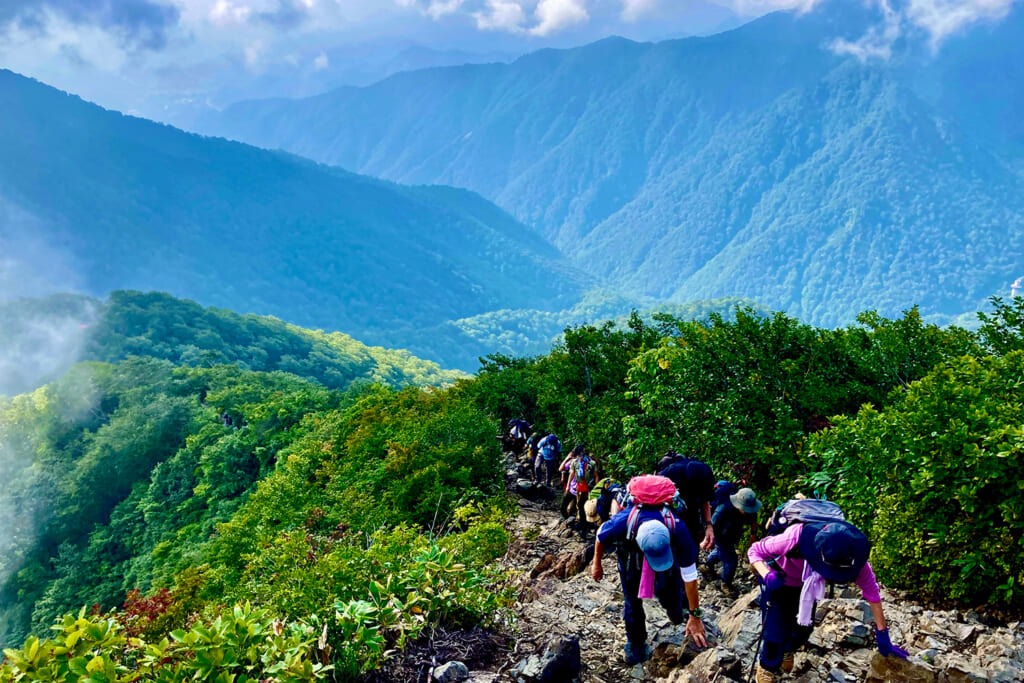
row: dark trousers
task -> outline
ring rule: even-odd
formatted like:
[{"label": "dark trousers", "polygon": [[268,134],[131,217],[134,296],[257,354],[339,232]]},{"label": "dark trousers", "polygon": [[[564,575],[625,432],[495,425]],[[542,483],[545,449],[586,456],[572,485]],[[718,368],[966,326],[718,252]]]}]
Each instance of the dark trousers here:
[{"label": "dark trousers", "polygon": [[778,673],[785,652],[793,652],[807,641],[814,626],[798,626],[797,621],[801,588],[785,586],[772,592],[768,600],[762,606],[762,614],[764,633],[760,659],[761,667]]},{"label": "dark trousers", "polygon": [[[644,644],[647,640],[646,617],[642,600],[638,597],[642,571],[643,554],[631,553],[622,553],[628,556],[619,560],[619,574],[624,597],[623,616],[627,638],[635,647]],[[678,625],[684,622],[685,591],[679,567],[674,564],[669,570],[656,573],[654,594],[666,611],[671,622]],[[636,565],[638,555],[640,566]]]},{"label": "dark trousers", "polygon": [[538,455],[535,464],[535,482],[541,483],[542,479],[542,471],[546,469],[546,484],[551,487],[553,479],[555,479],[558,465],[554,459],[548,460]]},{"label": "dark trousers", "polygon": [[712,565],[716,562],[721,561],[722,566],[720,575],[724,584],[729,584],[733,581],[738,565],[738,555],[736,550],[735,543],[720,543],[716,536],[715,548],[708,557],[707,564]]},{"label": "dark trousers", "polygon": [[589,497],[589,492],[582,492],[574,494],[568,492],[564,494],[561,506],[561,513],[563,518],[571,516],[575,517],[577,521],[577,528],[582,538],[586,538],[590,525],[586,518],[585,505]]}]

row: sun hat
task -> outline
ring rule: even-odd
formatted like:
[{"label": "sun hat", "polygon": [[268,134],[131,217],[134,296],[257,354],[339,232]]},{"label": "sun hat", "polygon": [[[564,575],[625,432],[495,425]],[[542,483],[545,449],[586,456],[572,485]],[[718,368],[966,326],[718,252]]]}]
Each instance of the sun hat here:
[{"label": "sun hat", "polygon": [[728,497],[733,506],[742,512],[749,514],[754,514],[758,512],[762,506],[761,502],[757,499],[755,492],[749,488],[743,488]]},{"label": "sun hat", "polygon": [[849,522],[835,521],[837,522],[804,524],[800,534],[799,543],[800,552],[813,570],[829,581],[837,583],[847,583],[854,580],[867,562],[870,552],[870,543],[862,531]]},{"label": "sun hat", "polygon": [[671,548],[671,538],[669,530],[660,520],[649,520],[642,523],[637,531],[636,541],[653,571],[665,571],[671,568],[673,564],[673,556]]},{"label": "sun hat", "polygon": [[601,521],[596,509],[598,500],[596,498],[592,499],[588,499],[584,505],[584,511],[588,522],[592,523],[596,523]]}]

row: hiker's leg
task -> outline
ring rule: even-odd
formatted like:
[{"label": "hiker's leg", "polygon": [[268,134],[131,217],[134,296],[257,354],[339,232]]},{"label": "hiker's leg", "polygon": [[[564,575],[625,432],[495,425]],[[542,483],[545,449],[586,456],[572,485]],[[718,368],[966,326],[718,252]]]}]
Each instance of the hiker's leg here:
[{"label": "hiker's leg", "polygon": [[725,544],[721,545],[716,544],[716,551],[722,562],[722,570],[721,577],[724,584],[731,584],[735,575],[738,564],[738,557],[736,549],[734,545]]},{"label": "hiker's leg", "polygon": [[639,570],[631,570],[620,563],[620,580],[624,597],[623,610],[623,616],[627,640],[637,646],[642,646],[646,641],[647,636],[645,611],[641,600],[638,596],[641,574]]},{"label": "hiker's leg", "polygon": [[778,672],[787,646],[790,641],[797,613],[792,608],[799,600],[800,589],[786,586],[773,591],[763,615],[764,625],[763,641],[759,660],[763,668],[773,672]]},{"label": "hiker's leg", "polygon": [[688,604],[685,600],[685,587],[678,567],[674,566],[665,572],[659,572],[656,577],[655,593],[660,603],[665,610],[671,623],[677,625],[682,624],[686,617],[684,605]]},{"label": "hiker's leg", "polygon": [[534,459],[533,467],[534,477],[534,483],[540,484],[541,480],[541,469],[543,465],[543,461],[539,453]]},{"label": "hiker's leg", "polygon": [[560,508],[562,518],[564,519],[570,517],[574,511],[571,509],[575,502],[575,497],[573,494],[567,492],[563,496]]},{"label": "hiker's leg", "polygon": [[801,626],[794,621],[795,625],[793,628],[792,636],[790,642],[787,647],[787,652],[794,652],[805,644],[813,631],[813,624],[809,626]]}]

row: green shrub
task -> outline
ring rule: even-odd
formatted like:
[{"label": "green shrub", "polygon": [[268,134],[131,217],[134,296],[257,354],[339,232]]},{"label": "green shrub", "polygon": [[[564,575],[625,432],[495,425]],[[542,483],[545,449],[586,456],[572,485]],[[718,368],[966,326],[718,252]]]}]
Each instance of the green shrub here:
[{"label": "green shrub", "polygon": [[137,681],[172,683],[197,680],[230,683],[272,679],[282,683],[295,683],[323,680],[331,667],[314,661],[315,634],[307,624],[282,624],[266,610],[252,608],[247,604],[229,610],[208,624],[195,624],[187,631],[179,630],[157,643],[147,643],[139,638],[128,638],[114,617],[87,614],[84,609],[76,616],[66,615],[56,621],[54,638],[44,640],[29,636],[21,650],[5,650],[6,661],[0,669],[0,681],[81,681],[85,683],[115,683]]},{"label": "green shrub", "polygon": [[1024,607],[1024,494],[1024,351],[1012,351],[1004,357],[964,357],[942,364],[896,397],[892,406],[879,410],[866,406],[854,417],[836,419],[834,427],[813,437],[811,445],[818,480],[831,482],[830,494],[869,535],[874,543],[872,561],[883,582],[930,597],[957,600],[968,604],[991,603]]}]

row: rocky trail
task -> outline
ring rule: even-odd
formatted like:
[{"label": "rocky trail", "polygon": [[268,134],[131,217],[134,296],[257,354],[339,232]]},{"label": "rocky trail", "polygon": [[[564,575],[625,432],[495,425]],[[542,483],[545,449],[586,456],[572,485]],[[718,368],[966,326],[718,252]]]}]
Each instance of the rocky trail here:
[{"label": "rocky trail", "polygon": [[[726,595],[710,575],[701,576],[701,601],[710,647],[700,651],[684,638],[683,626],[673,626],[655,600],[645,601],[649,638],[655,652],[647,663],[630,667],[623,662],[622,598],[613,554],[604,558],[605,578],[599,583],[592,579],[588,568],[593,555],[593,541],[585,542],[559,512],[560,493],[534,487],[524,478],[525,466],[509,454],[507,472],[510,488],[518,493],[519,516],[509,522],[513,540],[502,563],[514,573],[518,596],[510,651],[499,666],[449,677],[447,668],[436,669],[434,679],[444,683],[465,680],[475,683],[635,683],[642,680],[663,683],[709,683],[747,680],[760,632],[759,591],[747,566],[741,565],[736,584],[745,592],[736,598]],[[834,597],[818,604],[815,630],[808,645],[797,653],[795,670],[783,680],[799,683],[846,683],[856,681],[903,681],[945,683],[985,681],[1024,683],[1024,625],[1018,622],[1003,625],[987,624],[974,612],[929,610],[883,588],[883,602],[894,642],[904,645],[912,654],[908,661],[882,657],[875,649],[870,609],[857,590],[838,588]]]}]

